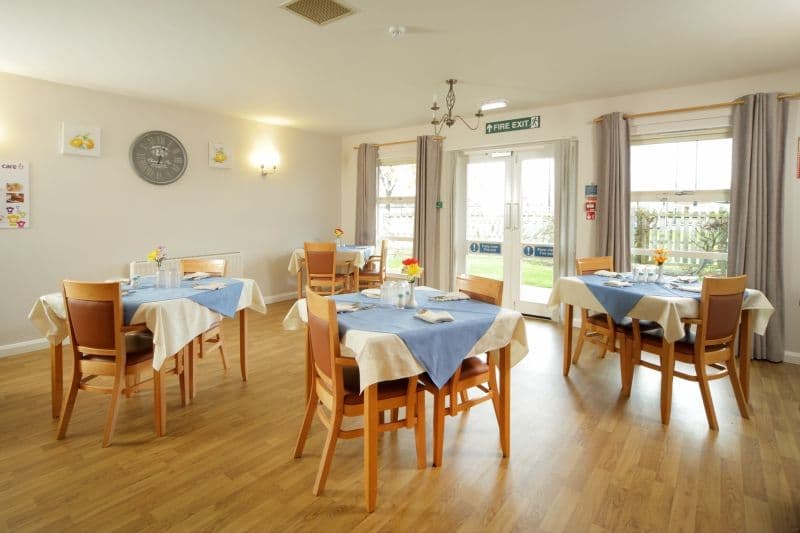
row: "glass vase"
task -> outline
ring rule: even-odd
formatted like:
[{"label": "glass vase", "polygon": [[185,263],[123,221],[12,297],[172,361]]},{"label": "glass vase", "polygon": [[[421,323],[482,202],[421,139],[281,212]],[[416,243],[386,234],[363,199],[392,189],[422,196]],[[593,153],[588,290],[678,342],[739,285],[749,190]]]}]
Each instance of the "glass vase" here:
[{"label": "glass vase", "polygon": [[415,281],[409,281],[409,288],[405,305],[406,308],[416,308],[418,305],[415,298]]},{"label": "glass vase", "polygon": [[657,274],[656,283],[662,284],[665,283],[664,272],[663,273],[664,268],[664,264],[659,264],[657,267]]},{"label": "glass vase", "polygon": [[156,273],[155,282],[155,287],[160,289],[164,289],[169,288],[170,284],[170,276],[169,271],[164,267],[166,266],[159,265]]}]

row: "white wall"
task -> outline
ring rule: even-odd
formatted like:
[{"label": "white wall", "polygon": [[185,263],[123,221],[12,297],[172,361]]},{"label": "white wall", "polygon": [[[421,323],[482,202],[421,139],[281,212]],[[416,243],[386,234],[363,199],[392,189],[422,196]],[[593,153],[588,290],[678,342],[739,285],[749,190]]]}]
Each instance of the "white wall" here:
[{"label": "white wall", "polygon": [[[729,101],[743,95],[758,92],[794,92],[800,90],[800,69],[759,76],[574,103],[565,105],[491,114],[486,119],[492,121],[540,114],[542,127],[538,129],[488,135],[480,131],[471,132],[459,123],[442,134],[447,136],[444,146],[445,151],[516,144],[575,137],[579,142],[579,196],[585,184],[595,182],[593,164],[593,117],[614,111],[632,113]],[[785,229],[786,257],[785,261],[787,350],[800,353],[800,277],[794,271],[800,259],[800,180],[794,179],[797,139],[800,135],[800,103],[796,99],[792,104],[792,119],[789,125],[788,138],[790,147],[786,177]],[[380,143],[414,138],[418,135],[432,134],[432,127],[428,124],[416,127],[370,132],[344,137],[341,148],[342,170],[342,221],[345,231],[353,231],[355,206],[356,151],[351,148],[362,142]],[[594,254],[595,223],[585,220],[580,196],[578,201],[577,240],[577,256]],[[664,120],[685,120],[686,116],[664,116]],[[455,110],[469,114],[470,110],[457,104]],[[427,102],[420,102],[420,106],[428,106]],[[709,113],[697,115],[708,117]]]},{"label": "white wall", "polygon": [[[203,112],[179,106],[162,104],[13,76],[0,73],[0,160],[24,160],[30,162],[32,198],[30,229],[0,231],[0,296],[0,347],[41,337],[26,317],[37,295],[58,290],[61,278],[96,280],[126,274],[129,260],[143,259],[156,244],[165,244],[171,256],[230,251],[243,251],[245,276],[256,279],[266,297],[294,292],[293,278],[286,272],[290,251],[307,239],[330,238],[331,229],[340,222],[340,139]],[[176,135],[188,150],[189,164],[184,177],[170,186],[154,186],[136,176],[127,160],[130,144],[138,134],[157,128]],[[57,144],[61,120],[102,126],[102,158],[59,155]],[[249,154],[258,147],[273,145],[282,156],[279,172],[264,179],[249,160]],[[210,169],[207,160],[209,140],[228,142],[233,156],[233,169]]]}]

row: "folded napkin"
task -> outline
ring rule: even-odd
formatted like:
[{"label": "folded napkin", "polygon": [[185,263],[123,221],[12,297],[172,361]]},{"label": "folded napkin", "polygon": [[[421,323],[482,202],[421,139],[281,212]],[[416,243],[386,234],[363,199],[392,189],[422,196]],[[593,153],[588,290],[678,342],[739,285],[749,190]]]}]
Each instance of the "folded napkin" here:
[{"label": "folded napkin", "polygon": [[446,301],[469,300],[470,298],[468,295],[461,292],[455,291],[457,292],[450,292],[443,294],[429,297],[429,300],[434,301]]},{"label": "folded napkin", "polygon": [[603,282],[603,285],[614,287],[627,287],[632,286],[632,283],[624,281],[612,280],[607,281]]},{"label": "folded napkin", "polygon": [[687,275],[680,275],[682,276],[677,276],[675,279],[680,282],[687,283],[693,283],[697,281],[698,277],[697,276]]},{"label": "folded napkin", "polygon": [[378,288],[369,288],[361,291],[361,294],[367,297],[372,298],[381,298],[381,290]]},{"label": "folded napkin", "polygon": [[616,272],[612,271],[604,270],[599,270],[594,272],[594,275],[605,277],[610,277],[615,278],[620,276],[620,274]]},{"label": "folded napkin", "polygon": [[197,290],[217,290],[226,287],[226,284],[221,282],[211,282],[213,283],[199,284],[194,284],[192,287]]},{"label": "folded napkin", "polygon": [[431,323],[452,322],[454,319],[452,315],[446,311],[433,311],[424,309],[420,309],[414,316],[419,319]]},{"label": "folded napkin", "polygon": [[337,313],[347,312],[351,312],[360,309],[360,305],[358,303],[340,302],[336,302],[336,309]]},{"label": "folded napkin", "polygon": [[680,290],[690,292],[697,293],[701,293],[702,291],[702,285],[681,285],[674,287]]},{"label": "folded napkin", "polygon": [[130,282],[129,278],[123,278],[119,277],[121,278],[111,278],[104,281],[107,283],[114,282],[118,282],[129,286]]},{"label": "folded napkin", "polygon": [[197,280],[204,279],[210,277],[210,274],[205,272],[196,272],[192,273],[184,274],[183,279],[186,280]]}]

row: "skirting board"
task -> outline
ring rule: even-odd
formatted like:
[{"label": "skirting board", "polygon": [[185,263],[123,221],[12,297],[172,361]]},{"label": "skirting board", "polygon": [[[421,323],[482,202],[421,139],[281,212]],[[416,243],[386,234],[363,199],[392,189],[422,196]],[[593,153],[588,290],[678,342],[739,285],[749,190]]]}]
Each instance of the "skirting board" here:
[{"label": "skirting board", "polygon": [[[50,346],[46,338],[41,338],[35,339],[4,345],[0,345],[0,358],[46,349]],[[266,304],[276,303],[282,301],[290,300],[296,298],[296,291],[267,296],[264,300]],[[69,339],[64,342],[68,343]]]}]

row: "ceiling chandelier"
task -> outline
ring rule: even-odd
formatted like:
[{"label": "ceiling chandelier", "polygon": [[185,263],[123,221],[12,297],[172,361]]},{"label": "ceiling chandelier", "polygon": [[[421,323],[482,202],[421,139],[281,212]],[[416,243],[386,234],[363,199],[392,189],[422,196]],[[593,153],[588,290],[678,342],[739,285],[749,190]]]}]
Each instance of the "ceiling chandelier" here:
[{"label": "ceiling chandelier", "polygon": [[450,86],[444,102],[447,107],[447,111],[442,113],[441,116],[437,116],[437,113],[440,109],[435,95],[431,108],[432,112],[432,118],[431,123],[434,127],[434,134],[439,135],[445,125],[449,128],[455,124],[456,120],[459,120],[471,130],[477,130],[480,125],[480,120],[483,115],[483,111],[479,108],[475,115],[477,121],[474,127],[469,124],[462,116],[453,114],[453,109],[456,99],[453,87],[458,81],[455,79],[449,79],[445,82]]}]

